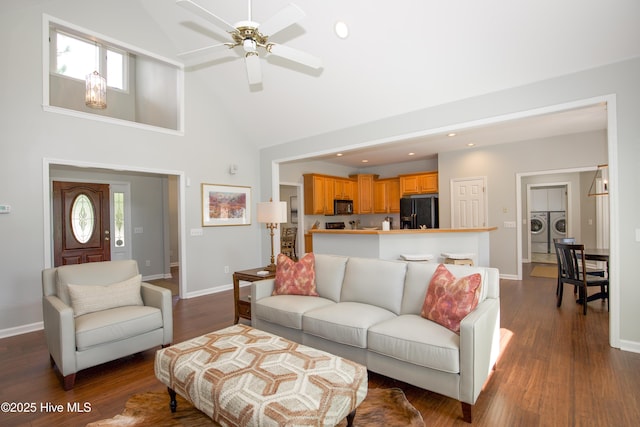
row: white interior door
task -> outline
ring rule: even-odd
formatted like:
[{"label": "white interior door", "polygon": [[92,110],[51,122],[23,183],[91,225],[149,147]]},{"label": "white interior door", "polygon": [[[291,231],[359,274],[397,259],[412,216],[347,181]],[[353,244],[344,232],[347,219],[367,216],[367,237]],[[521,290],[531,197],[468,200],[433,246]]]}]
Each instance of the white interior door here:
[{"label": "white interior door", "polygon": [[477,177],[475,178],[468,178],[452,179],[451,183],[452,205],[451,209],[452,215],[452,228],[471,228],[486,227],[487,221],[487,204],[486,177]]}]

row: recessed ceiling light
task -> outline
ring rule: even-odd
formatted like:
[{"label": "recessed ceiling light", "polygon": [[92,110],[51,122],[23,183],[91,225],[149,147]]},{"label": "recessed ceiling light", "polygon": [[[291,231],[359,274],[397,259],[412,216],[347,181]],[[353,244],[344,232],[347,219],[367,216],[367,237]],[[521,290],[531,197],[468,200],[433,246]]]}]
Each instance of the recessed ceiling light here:
[{"label": "recessed ceiling light", "polygon": [[468,143],[467,146],[470,147],[474,147],[475,145],[475,143]]},{"label": "recessed ceiling light", "polygon": [[457,136],[456,135],[456,133],[450,133],[446,135],[449,137]]},{"label": "recessed ceiling light", "polygon": [[409,156],[412,156],[416,154],[413,152],[408,153]]},{"label": "recessed ceiling light", "polygon": [[366,159],[363,159],[362,162],[363,163],[367,163],[370,162]]},{"label": "recessed ceiling light", "polygon": [[349,33],[349,29],[347,25],[344,21],[337,21],[334,26],[334,30],[337,36],[342,39],[346,39],[348,37]]},{"label": "recessed ceiling light", "polygon": [[339,157],[343,156],[343,153],[337,153],[336,156]]}]

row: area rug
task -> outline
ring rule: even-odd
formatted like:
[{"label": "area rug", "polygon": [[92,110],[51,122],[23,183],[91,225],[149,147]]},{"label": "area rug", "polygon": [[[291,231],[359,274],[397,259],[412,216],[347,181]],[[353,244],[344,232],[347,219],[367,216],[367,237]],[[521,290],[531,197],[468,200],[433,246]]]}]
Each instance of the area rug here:
[{"label": "area rug", "polygon": [[[182,426],[186,427],[217,426],[212,420],[178,395],[178,408],[175,413],[171,413],[169,407],[169,398],[167,392],[147,392],[133,396],[126,402],[124,411],[115,417],[87,424],[87,427],[106,427],[125,426],[129,427],[164,426]],[[357,410],[354,422],[354,426],[409,427],[424,427],[424,422],[420,412],[413,407],[399,388],[392,388],[388,389],[369,389],[367,396]],[[341,427],[346,426],[346,419],[337,425]]]},{"label": "area rug", "polygon": [[557,273],[558,267],[555,265],[551,266],[535,266],[532,270],[530,274],[531,277],[554,278],[557,278]]}]

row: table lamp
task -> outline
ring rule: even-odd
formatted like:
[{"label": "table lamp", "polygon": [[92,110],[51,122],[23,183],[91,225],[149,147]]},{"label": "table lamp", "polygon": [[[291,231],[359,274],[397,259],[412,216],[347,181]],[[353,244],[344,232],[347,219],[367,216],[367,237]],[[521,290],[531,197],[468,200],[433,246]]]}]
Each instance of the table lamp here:
[{"label": "table lamp", "polygon": [[287,206],[286,202],[275,202],[271,200],[268,202],[261,202],[257,204],[257,222],[266,224],[266,228],[270,229],[271,247],[271,262],[265,269],[269,271],[275,271],[276,269],[274,253],[274,229],[278,228],[278,223],[283,223],[287,222]]}]

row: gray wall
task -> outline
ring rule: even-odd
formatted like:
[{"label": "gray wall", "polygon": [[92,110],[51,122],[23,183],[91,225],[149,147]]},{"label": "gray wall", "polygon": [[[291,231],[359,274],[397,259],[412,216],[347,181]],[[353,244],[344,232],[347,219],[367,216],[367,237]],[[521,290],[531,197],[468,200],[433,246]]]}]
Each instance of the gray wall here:
[{"label": "gray wall", "polygon": [[[568,108],[581,99],[583,104],[599,102],[607,96],[613,101],[608,110],[613,117],[610,126],[608,159],[611,170],[611,242],[612,248],[611,341],[612,345],[640,352],[640,314],[636,308],[636,302],[640,300],[640,289],[637,285],[635,264],[640,257],[640,244],[635,241],[635,230],[640,228],[637,213],[640,208],[637,192],[640,181],[640,171],[637,160],[640,156],[640,123],[637,119],[640,114],[640,57],[630,60],[524,86],[446,104],[341,130],[261,149],[261,171],[263,182],[270,182],[272,174],[279,173],[271,167],[277,160],[335,149],[387,138],[400,137],[420,130],[424,131],[493,118],[510,117],[514,114],[554,106],[559,109]],[[516,240],[512,231],[492,233],[492,263],[508,272],[515,271]],[[490,188],[500,195],[499,204],[515,209],[516,204],[514,168],[508,164],[514,159],[504,158],[505,163],[493,162],[495,167],[504,167],[512,171],[499,182],[494,179],[489,182]],[[555,169],[554,151],[548,150],[540,154],[540,161],[549,160],[549,169]],[[489,214],[494,224],[503,222],[502,214]],[[580,158],[581,153],[572,153],[578,160],[593,165],[595,159]],[[443,175],[442,154],[438,170]],[[518,172],[531,171],[527,166],[518,166],[527,168]],[[447,176],[442,182],[450,181]]]},{"label": "gray wall", "polygon": [[[204,83],[192,74],[186,74],[185,105],[188,116],[185,121],[185,134],[181,136],[47,112],[42,107],[42,12],[122,41],[139,43],[136,47],[171,58],[179,49],[171,44],[137,2],[117,0],[95,12],[95,2],[68,0],[19,2],[6,7],[0,15],[0,38],[12,41],[3,52],[3,63],[16,65],[0,67],[0,203],[12,205],[12,213],[0,216],[0,234],[3,244],[0,248],[0,288],[4,294],[0,304],[0,334],[18,333],[41,327],[41,271],[49,260],[44,260],[44,217],[50,201],[44,181],[43,159],[59,159],[63,162],[78,162],[124,170],[176,171],[189,179],[190,186],[184,188],[186,258],[180,260],[188,273],[186,282],[188,295],[196,295],[232,285],[232,271],[259,266],[268,259],[261,257],[256,238],[259,228],[254,217],[250,226],[220,227],[205,227],[202,236],[190,237],[189,229],[201,227],[201,183],[251,186],[254,202],[260,193],[258,150],[245,140],[241,130],[232,127],[233,119],[227,115],[223,103],[213,105],[201,89]],[[238,174],[232,175],[228,173],[229,162],[239,164]],[[144,215],[162,218],[163,212],[139,212]],[[224,266],[229,266],[230,273],[224,273]],[[122,10],[126,10],[126,19],[122,19]]]},{"label": "gray wall", "polygon": [[[451,227],[451,200],[449,188],[451,179],[468,177],[487,176],[488,208],[489,226],[497,226],[498,230],[491,233],[491,265],[500,269],[502,275],[517,276],[518,264],[516,246],[517,228],[503,228],[504,221],[516,221],[516,184],[516,173],[523,173],[593,166],[607,162],[606,153],[606,135],[602,132],[590,132],[516,143],[490,146],[483,149],[466,150],[443,153],[439,155],[440,218],[441,227]],[[573,194],[575,206],[579,204],[577,197],[579,188],[575,188]],[[580,223],[580,217],[573,217],[576,224]],[[526,199],[526,186],[521,196]]]}]

